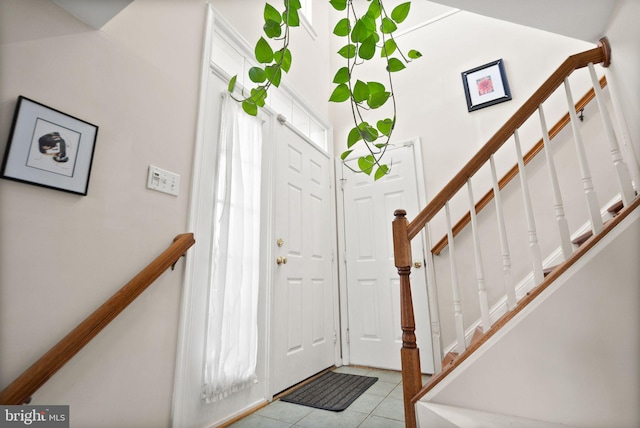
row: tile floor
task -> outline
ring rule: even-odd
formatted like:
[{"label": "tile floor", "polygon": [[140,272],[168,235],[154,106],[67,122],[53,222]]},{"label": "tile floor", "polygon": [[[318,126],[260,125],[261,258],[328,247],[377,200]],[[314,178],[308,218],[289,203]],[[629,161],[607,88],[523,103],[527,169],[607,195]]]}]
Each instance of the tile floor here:
[{"label": "tile floor", "polygon": [[369,428],[404,428],[404,413],[402,396],[401,373],[399,372],[358,367],[343,366],[334,370],[337,372],[378,377],[378,381],[368,389],[344,411],[340,412],[327,411],[277,400],[231,425],[230,428],[283,428],[287,427],[308,428],[326,428],[331,427],[348,428],[352,427]]}]

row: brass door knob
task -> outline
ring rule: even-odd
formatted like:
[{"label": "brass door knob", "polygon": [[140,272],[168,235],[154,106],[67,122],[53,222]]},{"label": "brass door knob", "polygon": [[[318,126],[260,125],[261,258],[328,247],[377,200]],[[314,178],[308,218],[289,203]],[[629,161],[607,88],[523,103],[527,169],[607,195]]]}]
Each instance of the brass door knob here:
[{"label": "brass door knob", "polygon": [[413,264],[414,268],[419,269],[422,267],[422,262],[419,260],[415,260]]},{"label": "brass door knob", "polygon": [[287,264],[287,259],[286,257],[282,257],[278,256],[276,260],[277,265]]}]

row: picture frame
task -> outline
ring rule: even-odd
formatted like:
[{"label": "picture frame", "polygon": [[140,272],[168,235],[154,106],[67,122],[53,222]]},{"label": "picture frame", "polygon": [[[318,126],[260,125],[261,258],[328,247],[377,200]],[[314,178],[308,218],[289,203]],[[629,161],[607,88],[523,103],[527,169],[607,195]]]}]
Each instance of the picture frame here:
[{"label": "picture frame", "polygon": [[98,130],[98,126],[52,108],[23,96],[19,96],[3,161],[0,171],[0,178],[87,196],[88,187]]},{"label": "picture frame", "polygon": [[466,99],[468,111],[470,112],[503,102],[508,101],[512,99],[511,93],[505,71],[503,59],[499,59],[461,73]]}]

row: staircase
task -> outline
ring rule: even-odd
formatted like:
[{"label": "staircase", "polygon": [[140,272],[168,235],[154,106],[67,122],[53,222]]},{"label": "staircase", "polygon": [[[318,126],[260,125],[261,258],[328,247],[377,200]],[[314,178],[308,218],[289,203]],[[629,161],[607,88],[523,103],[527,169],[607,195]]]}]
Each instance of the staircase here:
[{"label": "staircase", "polygon": [[[633,153],[626,153],[609,111],[610,98],[604,94],[594,63],[607,67],[610,55],[607,39],[602,39],[598,48],[569,57],[444,188],[410,223],[403,210],[397,210],[393,226],[395,258],[400,278],[403,340],[402,359],[406,426],[572,426],[595,426],[615,420],[636,422],[635,405],[627,400],[640,398],[635,383],[638,377],[625,381],[624,370],[639,375],[637,363],[640,346],[635,323],[623,317],[640,320],[628,306],[629,301],[638,302],[638,269],[633,269],[640,257],[636,243],[640,232],[640,201],[632,183],[638,183],[638,163]],[[429,273],[428,290],[434,358],[443,365],[425,386],[421,384],[419,356],[410,286],[411,260],[410,240],[420,236],[430,248],[430,236],[446,232],[427,261]],[[583,67],[590,75],[597,107],[589,106],[586,115],[591,124],[582,125],[577,113],[586,108],[573,102],[570,75]],[[550,96],[563,91],[569,108],[567,124],[572,125],[555,139],[547,129],[545,111]],[[503,158],[504,146],[516,152],[515,176],[519,177],[519,186],[498,179],[495,157]],[[522,155],[521,129],[530,129],[532,121],[539,130],[542,147],[533,155]],[[481,203],[474,198],[473,190],[490,171],[490,198]],[[465,196],[472,209],[452,228],[451,218]],[[613,314],[600,312],[614,302]],[[563,147],[568,144],[572,149],[571,162]],[[607,281],[613,276],[620,279],[614,286]],[[621,363],[612,366],[602,355]],[[619,402],[609,403],[607,397],[617,397]],[[606,156],[596,152],[603,144]],[[593,135],[592,123],[601,124]],[[599,199],[611,201],[601,205]]]}]

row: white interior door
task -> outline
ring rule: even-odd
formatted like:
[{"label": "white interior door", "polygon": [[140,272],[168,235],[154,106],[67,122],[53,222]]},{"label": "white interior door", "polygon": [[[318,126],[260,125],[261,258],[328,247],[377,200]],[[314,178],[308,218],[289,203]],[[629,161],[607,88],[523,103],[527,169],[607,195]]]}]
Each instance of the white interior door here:
[{"label": "white interior door", "polygon": [[[348,306],[348,328],[350,364],[401,370],[400,353],[402,342],[401,336],[399,278],[394,262],[392,231],[393,212],[397,209],[405,209],[410,219],[420,211],[418,181],[423,179],[417,176],[415,145],[411,143],[388,151],[387,155],[393,162],[390,174],[377,181],[363,174],[356,174],[343,165],[343,197],[346,275]],[[416,237],[412,242],[412,253],[414,260],[420,264],[420,268],[413,267],[411,276],[412,294],[415,310],[417,343],[420,348],[421,368],[424,373],[433,373],[433,362],[431,336],[422,238]]]},{"label": "white interior door", "polygon": [[276,125],[276,137],[275,186],[274,190],[275,220],[274,264],[276,264],[273,289],[271,340],[271,391],[277,393],[334,364],[335,360],[336,330],[334,323],[334,291],[332,249],[333,245],[331,189],[330,159],[328,155],[309,143],[285,125]]}]

